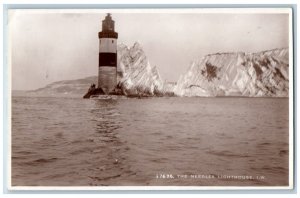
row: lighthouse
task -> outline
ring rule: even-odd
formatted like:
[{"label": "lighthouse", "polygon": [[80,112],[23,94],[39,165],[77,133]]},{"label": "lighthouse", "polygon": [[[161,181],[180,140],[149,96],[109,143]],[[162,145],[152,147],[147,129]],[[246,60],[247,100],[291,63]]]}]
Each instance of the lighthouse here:
[{"label": "lighthouse", "polygon": [[98,84],[98,88],[101,88],[105,94],[108,94],[113,91],[117,84],[117,43],[118,33],[114,31],[116,30],[114,28],[115,22],[113,21],[110,13],[108,13],[104,20],[102,22],[102,31],[98,33],[99,43],[99,57]]}]

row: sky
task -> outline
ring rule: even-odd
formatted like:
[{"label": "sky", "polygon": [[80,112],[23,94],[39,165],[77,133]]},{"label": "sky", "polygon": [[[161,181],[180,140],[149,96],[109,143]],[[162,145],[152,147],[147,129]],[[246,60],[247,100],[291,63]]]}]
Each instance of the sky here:
[{"label": "sky", "polygon": [[[179,76],[185,73],[193,61],[201,59],[206,54],[222,52],[257,52],[276,48],[289,47],[289,16],[285,13],[248,13],[244,12],[236,13],[210,13],[206,12],[170,13],[163,11],[159,13],[149,13],[145,10],[138,13],[122,13],[118,10],[112,10],[112,17],[115,22],[115,29],[119,34],[118,42],[131,46],[136,42],[141,43],[151,65],[157,66],[163,80],[174,82],[178,80]],[[102,11],[90,11],[82,12],[58,10],[54,11],[41,10],[37,11],[15,10],[9,13],[9,32],[8,36],[11,52],[12,90],[30,90],[40,88],[57,81],[81,78],[98,75],[98,52],[99,48],[98,33],[101,29],[101,22],[106,14]]]}]

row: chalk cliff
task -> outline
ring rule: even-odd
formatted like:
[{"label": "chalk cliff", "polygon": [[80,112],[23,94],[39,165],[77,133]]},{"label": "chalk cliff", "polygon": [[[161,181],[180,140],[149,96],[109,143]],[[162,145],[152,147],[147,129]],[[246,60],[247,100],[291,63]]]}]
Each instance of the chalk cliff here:
[{"label": "chalk cliff", "polygon": [[186,74],[182,75],[178,81],[174,89],[175,94],[179,96],[248,96],[253,97],[260,96],[287,97],[289,89],[289,52],[287,48],[282,49],[277,49],[255,53],[245,53],[241,52],[237,53],[217,53],[204,56],[200,61],[193,62]]},{"label": "chalk cliff", "polygon": [[151,65],[150,64],[144,51],[139,43],[136,43],[130,48],[123,44],[118,45],[118,72],[119,78],[118,76],[119,85],[125,95],[158,95],[163,94],[164,84],[162,80],[156,67]]}]

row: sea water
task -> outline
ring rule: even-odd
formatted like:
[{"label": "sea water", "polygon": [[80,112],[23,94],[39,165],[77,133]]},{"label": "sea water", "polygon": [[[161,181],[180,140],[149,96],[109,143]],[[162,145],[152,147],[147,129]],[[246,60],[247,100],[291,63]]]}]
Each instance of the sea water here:
[{"label": "sea water", "polygon": [[76,98],[32,97],[12,96],[12,119],[11,180],[13,186],[283,186],[288,185],[289,177],[289,151],[288,98],[191,98],[169,97],[137,99],[97,100]]}]

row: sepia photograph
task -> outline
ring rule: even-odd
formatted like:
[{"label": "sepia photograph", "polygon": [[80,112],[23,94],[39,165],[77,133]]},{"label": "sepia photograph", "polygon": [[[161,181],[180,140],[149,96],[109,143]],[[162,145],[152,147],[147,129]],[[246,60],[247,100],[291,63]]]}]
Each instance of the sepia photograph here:
[{"label": "sepia photograph", "polygon": [[192,189],[292,189],[294,176],[293,167],[293,60],[293,9],[277,8],[127,9],[9,9],[7,21],[8,33],[8,52],[10,125],[8,149],[9,185],[11,190],[26,189],[46,189],[50,187],[57,189],[125,189]]}]

